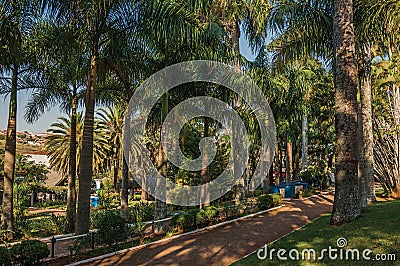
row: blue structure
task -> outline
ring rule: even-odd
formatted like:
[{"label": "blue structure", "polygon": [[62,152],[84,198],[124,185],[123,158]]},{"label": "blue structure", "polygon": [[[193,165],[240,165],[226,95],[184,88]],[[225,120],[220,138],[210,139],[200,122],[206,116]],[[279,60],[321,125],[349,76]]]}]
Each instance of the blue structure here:
[{"label": "blue structure", "polygon": [[301,181],[295,181],[290,184],[286,184],[286,182],[281,182],[280,185],[271,186],[271,190],[270,188],[271,193],[280,193],[280,188],[284,188],[285,189],[284,198],[293,198],[295,193],[295,187],[301,185],[302,185],[304,189],[308,189],[309,185],[307,182]]},{"label": "blue structure", "polygon": [[91,196],[90,199],[92,207],[95,208],[98,206],[98,202],[99,198],[96,196]]}]

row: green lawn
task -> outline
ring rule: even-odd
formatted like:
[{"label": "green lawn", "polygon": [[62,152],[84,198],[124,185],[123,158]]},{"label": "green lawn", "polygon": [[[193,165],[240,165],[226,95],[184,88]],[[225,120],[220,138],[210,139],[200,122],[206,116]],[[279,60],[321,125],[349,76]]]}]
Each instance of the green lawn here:
[{"label": "green lawn", "polygon": [[[265,260],[258,259],[256,252],[243,259],[233,264],[234,266],[245,265],[400,265],[400,201],[390,201],[392,202],[377,203],[370,207],[368,212],[358,219],[340,227],[333,227],[329,226],[330,215],[326,215],[272,244],[267,247],[267,252],[268,256]],[[326,251],[324,260],[301,260],[303,249],[315,249],[317,258],[321,255],[321,250],[326,249],[330,246],[337,249],[337,239],[342,237],[345,238],[348,244],[343,250],[343,258],[346,258],[346,249],[358,249],[362,258],[362,251],[366,249],[373,250],[368,256],[375,261],[368,261],[363,260],[359,261],[351,260],[349,252],[349,260],[330,260]],[[278,259],[275,250],[272,260],[269,257],[269,252],[273,249],[285,249],[288,260],[284,261]],[[395,254],[397,261],[376,261],[375,254]],[[288,252],[292,249],[297,249],[300,254],[300,260],[290,260]],[[292,257],[297,256],[293,250]],[[260,252],[261,257],[264,254]],[[340,254],[339,250],[336,254]]]}]

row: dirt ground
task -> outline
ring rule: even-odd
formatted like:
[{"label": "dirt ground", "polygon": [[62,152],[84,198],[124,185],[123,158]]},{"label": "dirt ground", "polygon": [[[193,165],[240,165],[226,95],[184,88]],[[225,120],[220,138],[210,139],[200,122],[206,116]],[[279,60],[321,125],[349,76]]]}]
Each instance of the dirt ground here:
[{"label": "dirt ground", "polygon": [[266,244],[276,240],[317,218],[322,215],[331,211],[333,203],[333,193],[329,193],[302,200],[293,200],[284,202],[285,206],[256,216],[250,217],[211,229],[183,236],[160,243],[156,244],[151,244],[144,248],[140,248],[100,260],[84,264],[87,265],[227,265],[260,248]]}]

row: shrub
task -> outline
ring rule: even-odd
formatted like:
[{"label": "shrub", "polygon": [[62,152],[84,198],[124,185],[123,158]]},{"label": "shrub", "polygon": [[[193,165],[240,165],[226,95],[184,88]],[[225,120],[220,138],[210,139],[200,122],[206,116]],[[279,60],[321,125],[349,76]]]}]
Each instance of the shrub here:
[{"label": "shrub", "polygon": [[127,239],[128,230],[127,225],[124,218],[122,218],[119,214],[114,211],[106,211],[104,215],[99,222],[99,230],[97,233],[99,240],[103,243],[110,245],[110,246],[116,243],[124,241]]},{"label": "shrub", "polygon": [[4,247],[0,247],[0,266],[7,266],[11,265],[11,255],[10,251],[6,248]]},{"label": "shrub", "polygon": [[[100,224],[100,222],[106,214],[107,212],[111,212],[114,210],[99,209],[101,210],[96,210],[91,212],[90,216],[90,220],[91,228],[94,229],[98,229]],[[114,212],[118,212],[116,209]]]},{"label": "shrub", "polygon": [[128,220],[130,223],[134,223],[150,221],[154,219],[154,204],[146,203],[145,203],[141,201],[140,202],[131,207],[128,208],[128,212],[129,216],[128,215]]},{"label": "shrub", "polygon": [[13,264],[22,265],[35,265],[39,263],[43,259],[49,256],[50,252],[46,243],[42,242],[38,240],[26,240],[18,244],[14,245],[11,249],[12,258]]},{"label": "shrub", "polygon": [[264,210],[278,206],[282,204],[283,195],[276,193],[274,194],[264,194],[259,196],[258,199],[258,208],[262,210]]},{"label": "shrub", "polygon": [[214,223],[218,220],[219,216],[219,211],[217,207],[213,206],[209,206],[199,210],[196,214],[196,226],[198,227],[202,227],[210,225]]},{"label": "shrub", "polygon": [[67,233],[66,221],[66,217],[64,216],[59,216],[52,214],[51,215],[48,220],[50,225],[54,232],[54,234],[60,234]]},{"label": "shrub", "polygon": [[66,202],[62,200],[50,200],[52,201],[37,202],[33,205],[36,207],[42,208],[45,207],[50,207],[64,205],[66,204]]},{"label": "shrub", "polygon": [[219,212],[225,219],[234,218],[240,216],[240,214],[241,210],[245,207],[241,204],[238,204],[238,205],[230,203],[231,202],[226,202],[219,204]]},{"label": "shrub", "polygon": [[70,251],[70,255],[72,255],[75,253],[76,256],[80,256],[79,255],[81,251],[89,248],[91,243],[90,236],[86,235],[83,236],[78,238],[75,238],[71,245],[68,246],[68,250]]},{"label": "shrub", "polygon": [[177,228],[178,230],[183,231],[187,231],[191,230],[195,228],[195,221],[197,224],[196,217],[196,216],[199,211],[198,209],[193,209],[186,212],[180,214],[173,217],[171,221],[171,225]]}]

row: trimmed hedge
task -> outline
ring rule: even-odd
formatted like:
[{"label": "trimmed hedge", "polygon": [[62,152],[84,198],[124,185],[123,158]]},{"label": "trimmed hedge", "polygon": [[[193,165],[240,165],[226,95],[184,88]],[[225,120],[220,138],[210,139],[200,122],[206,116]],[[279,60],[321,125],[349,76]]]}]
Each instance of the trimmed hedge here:
[{"label": "trimmed hedge", "polygon": [[260,210],[264,210],[279,206],[280,205],[282,204],[283,197],[284,196],[278,193],[273,193],[275,194],[264,194],[259,196],[258,199],[258,207]]},{"label": "trimmed hedge", "polygon": [[11,257],[11,253],[8,249],[4,247],[0,247],[0,266],[7,266],[11,265],[12,258]]},{"label": "trimmed hedge", "polygon": [[15,245],[11,248],[11,252],[13,265],[22,265],[26,266],[31,265],[37,265],[43,259],[48,257],[50,253],[47,244],[38,240],[25,240],[20,243]]}]

